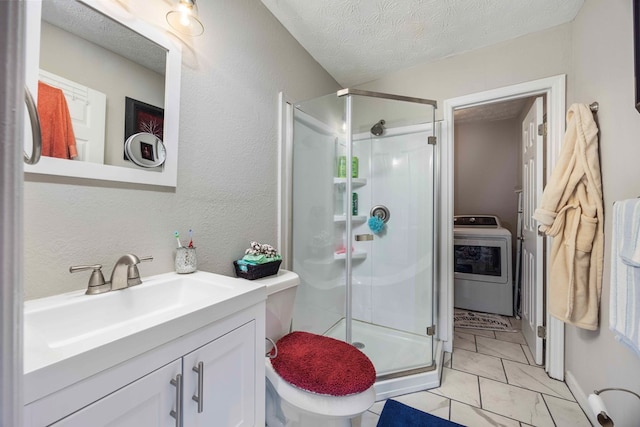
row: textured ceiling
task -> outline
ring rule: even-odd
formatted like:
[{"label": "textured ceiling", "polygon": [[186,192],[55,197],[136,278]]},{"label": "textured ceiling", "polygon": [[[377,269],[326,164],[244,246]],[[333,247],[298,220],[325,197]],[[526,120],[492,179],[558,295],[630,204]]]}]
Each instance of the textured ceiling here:
[{"label": "textured ceiling", "polygon": [[529,105],[531,98],[521,98],[512,100],[492,103],[478,106],[455,110],[454,117],[456,124],[463,123],[482,121],[482,122],[500,120],[505,120],[518,118],[522,113],[525,107]]},{"label": "textured ceiling", "polygon": [[301,44],[342,86],[347,87],[371,81],[387,73],[424,62],[431,61],[490,45],[568,22],[574,19],[585,0],[315,0],[261,0],[268,9]]},{"label": "textured ceiling", "polygon": [[135,32],[100,13],[81,3],[68,0],[47,0],[42,2],[42,16],[43,20],[124,57],[132,61],[163,75],[165,74],[166,60],[166,50],[158,45]]}]

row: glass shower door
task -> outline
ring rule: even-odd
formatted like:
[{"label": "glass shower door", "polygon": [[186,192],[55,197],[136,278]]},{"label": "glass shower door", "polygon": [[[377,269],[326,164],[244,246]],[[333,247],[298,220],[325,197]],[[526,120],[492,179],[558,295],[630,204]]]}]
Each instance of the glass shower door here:
[{"label": "glass shower door", "polygon": [[375,351],[377,372],[380,377],[389,376],[410,370],[426,370],[433,366],[433,339],[430,328],[433,324],[434,230],[434,196],[433,175],[434,146],[427,142],[432,130],[425,125],[407,132],[406,126],[390,128],[381,136],[372,136],[369,141],[371,165],[369,218],[379,216],[387,221],[376,235],[370,228],[360,227],[375,237],[369,243],[370,264],[362,269],[355,268],[352,274],[355,280],[370,283],[371,308],[368,326],[375,327],[375,333],[381,338],[374,340],[395,351]]},{"label": "glass shower door", "polygon": [[[433,133],[434,106],[413,98],[350,94],[345,96],[330,95],[297,104],[294,110],[293,169],[293,269],[300,277],[294,310],[293,328],[326,335],[349,342],[363,351],[374,362],[379,380],[433,370],[433,337],[430,333],[434,310],[435,223],[434,145],[430,144]],[[386,219],[379,231],[372,221]]]},{"label": "glass shower door", "polygon": [[351,241],[351,252],[347,246],[346,295],[347,299],[345,321],[335,325],[327,334],[347,341],[359,348],[371,359],[376,367],[378,378],[382,379],[430,370],[434,367],[433,359],[434,267],[436,263],[434,251],[435,240],[434,227],[435,222],[434,147],[428,138],[433,135],[433,106],[368,96],[352,96],[350,114],[347,100],[346,117],[351,118],[345,149],[352,143],[346,161],[352,164],[353,174],[349,177],[351,196],[344,197],[350,205],[344,209],[350,209],[350,226],[345,231],[345,241]]},{"label": "glass shower door", "polygon": [[333,93],[325,96],[296,104],[294,109],[293,126],[293,193],[292,234],[293,271],[299,275],[301,282],[297,289],[293,320],[293,329],[323,334],[334,325],[345,319],[345,298],[346,292],[345,271],[344,232],[346,225],[346,217],[343,209],[346,178],[338,178],[338,158],[345,153],[345,136],[343,128],[344,101]]}]

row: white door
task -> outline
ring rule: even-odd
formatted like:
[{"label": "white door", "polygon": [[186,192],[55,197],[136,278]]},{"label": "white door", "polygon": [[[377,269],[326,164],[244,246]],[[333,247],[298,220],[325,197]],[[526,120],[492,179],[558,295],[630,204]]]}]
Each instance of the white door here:
[{"label": "white door", "polygon": [[176,420],[170,415],[171,411],[176,409],[176,388],[170,383],[182,369],[181,360],[177,360],[151,373],[61,420],[53,424],[52,427],[108,427],[138,427],[145,426],[172,427],[176,425]]},{"label": "white door", "polygon": [[200,348],[184,356],[183,425],[191,427],[220,426],[239,427],[254,426],[256,421],[255,332],[255,322],[252,321],[236,329]]},{"label": "white door", "polygon": [[44,83],[61,89],[65,96],[72,122],[78,156],[77,160],[101,164],[104,164],[106,113],[106,95],[100,92],[75,82],[40,69],[39,79]]},{"label": "white door", "polygon": [[529,111],[522,124],[523,182],[523,231],[521,297],[522,331],[535,359],[535,364],[543,365],[543,339],[538,336],[538,327],[542,327],[544,319],[543,315],[544,305],[543,237],[539,236],[537,232],[537,225],[532,216],[542,195],[543,184],[544,140],[541,132],[543,121],[543,97],[538,97]]}]

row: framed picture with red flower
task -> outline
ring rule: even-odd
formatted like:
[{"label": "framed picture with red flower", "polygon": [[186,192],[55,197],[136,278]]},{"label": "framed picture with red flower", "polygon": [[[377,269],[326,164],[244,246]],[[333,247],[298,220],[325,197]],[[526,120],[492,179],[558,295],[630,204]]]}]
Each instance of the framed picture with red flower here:
[{"label": "framed picture with red flower", "polygon": [[[125,97],[125,135],[123,143],[132,135],[137,133],[144,132],[150,133],[154,135],[163,142],[164,118],[164,109],[127,97]],[[129,160],[127,154],[124,152],[124,159]]]}]

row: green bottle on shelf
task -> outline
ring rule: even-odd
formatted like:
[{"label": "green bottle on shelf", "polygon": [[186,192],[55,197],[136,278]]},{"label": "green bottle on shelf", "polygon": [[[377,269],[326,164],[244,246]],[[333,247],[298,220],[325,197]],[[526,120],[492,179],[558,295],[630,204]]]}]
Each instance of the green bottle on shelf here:
[{"label": "green bottle on shelf", "polygon": [[[338,161],[338,168],[337,178],[346,178],[347,175],[346,170],[346,156],[339,156]],[[359,162],[358,157],[352,157],[352,178],[358,178],[358,170]]]},{"label": "green bottle on shelf", "polygon": [[352,192],[352,214],[353,216],[357,216],[358,214],[358,194],[354,192],[353,194]]},{"label": "green bottle on shelf", "polygon": [[346,156],[340,156],[338,159],[338,178],[346,178]]}]

